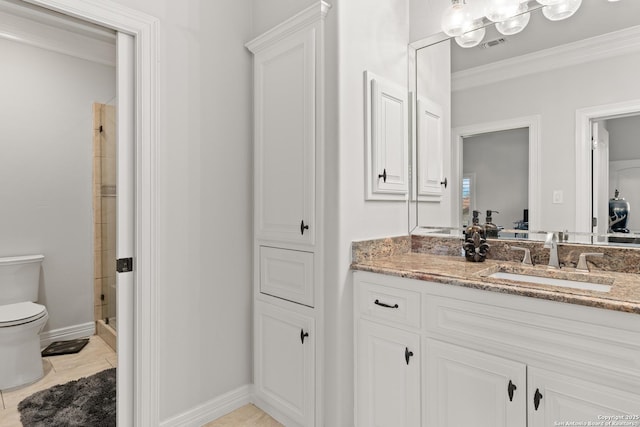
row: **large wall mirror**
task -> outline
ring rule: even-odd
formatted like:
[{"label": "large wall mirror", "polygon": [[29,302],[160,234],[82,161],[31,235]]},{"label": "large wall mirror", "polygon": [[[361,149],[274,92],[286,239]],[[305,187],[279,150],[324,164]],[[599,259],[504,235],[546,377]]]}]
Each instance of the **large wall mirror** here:
[{"label": "large wall mirror", "polygon": [[[482,43],[477,47],[463,48],[442,33],[414,44],[411,91],[415,100],[413,135],[411,226],[416,234],[439,228],[463,229],[472,219],[472,211],[479,211],[480,224],[486,223],[486,211],[493,211],[492,222],[500,227],[504,237],[539,237],[538,231],[566,231],[600,243],[640,243],[640,0],[585,0],[575,15],[563,22],[544,19],[540,9],[532,11],[529,25],[519,34],[507,36],[488,26]],[[609,205],[617,190],[630,206],[626,226],[630,233],[610,232]],[[610,236],[585,237],[587,232]]]}]

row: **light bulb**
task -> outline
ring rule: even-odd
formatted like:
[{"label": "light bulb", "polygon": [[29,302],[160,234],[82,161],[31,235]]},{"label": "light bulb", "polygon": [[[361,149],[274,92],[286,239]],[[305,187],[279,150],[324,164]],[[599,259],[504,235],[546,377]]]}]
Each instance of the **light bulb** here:
[{"label": "light bulb", "polygon": [[462,0],[452,0],[452,5],[446,9],[442,16],[441,25],[443,31],[449,36],[453,37],[461,35],[470,29],[473,21],[470,9]]},{"label": "light bulb", "polygon": [[485,35],[486,30],[483,26],[481,28],[465,33],[455,38],[456,43],[460,46],[464,48],[469,48],[477,46],[481,42]]},{"label": "light bulb", "polygon": [[562,2],[557,4],[543,7],[542,10],[543,15],[548,19],[552,21],[556,21],[566,19],[570,17],[578,10],[582,3],[582,0],[563,0]]},{"label": "light bulb", "polygon": [[527,8],[526,4],[522,4],[520,8],[521,14],[515,16],[504,21],[496,23],[495,26],[498,31],[504,35],[511,35],[516,34],[520,32],[528,25],[530,18],[530,13],[526,12]]},{"label": "light bulb", "polygon": [[517,15],[521,5],[521,0],[487,0],[485,8],[485,14],[488,19],[494,22],[501,22],[514,16]]}]

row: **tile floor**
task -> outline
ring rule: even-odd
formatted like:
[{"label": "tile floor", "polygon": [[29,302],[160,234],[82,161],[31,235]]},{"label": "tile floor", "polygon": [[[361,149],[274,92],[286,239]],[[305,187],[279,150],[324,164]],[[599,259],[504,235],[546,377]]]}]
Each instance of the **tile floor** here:
[{"label": "tile floor", "polygon": [[204,427],[235,427],[239,426],[246,427],[284,427],[282,425],[267,414],[252,404],[248,404],[216,420],[206,424]]},{"label": "tile floor", "polygon": [[[0,391],[0,427],[22,427],[17,407],[20,401],[38,391],[46,389],[55,385],[85,377],[117,365],[117,354],[99,337],[95,335],[90,337],[90,341],[84,349],[76,354],[47,357],[43,358],[45,374],[43,378],[36,383],[17,389],[5,391]],[[267,414],[250,403],[208,424],[202,427],[281,427],[283,426]]]},{"label": "tile floor", "polygon": [[17,406],[21,400],[38,391],[46,389],[55,385],[64,383],[94,374],[103,370],[117,366],[117,355],[99,336],[92,336],[86,347],[77,354],[54,356],[43,358],[45,374],[43,378],[36,383],[17,389],[0,392],[0,427],[22,427]]}]

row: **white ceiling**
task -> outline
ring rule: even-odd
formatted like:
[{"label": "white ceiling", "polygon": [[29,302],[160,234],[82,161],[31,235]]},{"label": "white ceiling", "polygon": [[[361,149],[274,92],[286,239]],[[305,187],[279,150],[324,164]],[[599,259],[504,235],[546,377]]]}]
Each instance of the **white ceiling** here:
[{"label": "white ceiling", "polygon": [[488,49],[478,47],[467,49],[459,48],[456,43],[452,43],[452,72],[466,69],[560,45],[634,26],[640,25],[640,0],[622,0],[615,2],[610,2],[606,0],[583,0],[581,8],[569,19],[562,21],[548,21],[539,10],[533,12],[529,24],[521,33],[511,36],[505,36],[497,32],[492,26],[488,28],[483,42],[502,37],[508,39],[506,43]]}]

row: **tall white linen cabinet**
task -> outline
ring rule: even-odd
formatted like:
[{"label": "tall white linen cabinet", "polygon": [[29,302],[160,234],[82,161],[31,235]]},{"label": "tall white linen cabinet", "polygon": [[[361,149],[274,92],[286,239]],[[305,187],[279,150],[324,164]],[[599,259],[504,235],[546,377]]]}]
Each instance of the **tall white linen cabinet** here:
[{"label": "tall white linen cabinet", "polygon": [[254,55],[254,392],[256,403],[286,425],[322,426],[322,353],[317,350],[323,348],[323,261],[324,79],[324,19],[330,7],[326,2],[319,2],[251,41],[246,46]]}]

